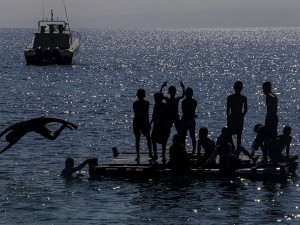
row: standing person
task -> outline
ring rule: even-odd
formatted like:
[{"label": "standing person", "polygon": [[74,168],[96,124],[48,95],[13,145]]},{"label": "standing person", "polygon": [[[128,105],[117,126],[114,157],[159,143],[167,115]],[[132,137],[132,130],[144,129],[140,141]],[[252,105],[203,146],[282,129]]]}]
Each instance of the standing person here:
[{"label": "standing person", "polygon": [[195,154],[196,148],[195,125],[196,126],[195,118],[195,114],[197,105],[197,101],[193,98],[193,89],[189,87],[185,89],[185,98],[182,102],[182,112],[183,114],[181,118],[181,135],[184,140],[184,144],[185,143],[186,135],[187,135],[187,131],[189,131],[191,139],[192,139],[192,149],[193,147],[192,153]]},{"label": "standing person", "polygon": [[265,94],[266,98],[266,104],[267,110],[265,120],[265,124],[267,135],[271,138],[276,137],[278,133],[277,134],[278,118],[277,113],[278,103],[278,99],[276,95],[272,92],[272,87],[270,82],[268,81],[267,81],[262,84],[263,92]]},{"label": "standing person", "polygon": [[[7,133],[8,133],[5,138],[6,138],[7,143],[8,141],[9,143],[0,153],[1,154],[7,150],[12,146],[18,142],[23,136],[30,132],[35,132],[50,140],[55,140],[65,128],[74,129],[78,129],[78,126],[70,122],[66,121],[62,119],[46,117],[38,117],[40,118],[35,118],[28,120],[22,121],[14,124],[7,128],[2,132],[0,134],[0,138]],[[52,135],[51,132],[46,126],[49,123],[59,123],[63,125]]]},{"label": "standing person", "polygon": [[151,135],[153,150],[154,154],[153,159],[156,160],[158,159],[157,152],[157,143],[162,144],[162,162],[165,163],[166,161],[165,155],[166,151],[166,146],[170,133],[170,116],[169,111],[167,105],[163,101],[163,94],[160,92],[158,92],[154,94],[155,103],[153,111],[152,120],[151,119],[150,126],[153,122],[153,129]]},{"label": "standing person", "polygon": [[136,143],[136,148],[137,156],[136,161],[139,162],[140,160],[140,139],[142,133],[146,138],[149,152],[149,157],[151,158],[153,157],[152,152],[152,148],[150,135],[149,114],[149,105],[150,105],[149,101],[145,100],[146,93],[144,89],[138,89],[137,92],[136,97],[137,95],[138,100],[133,103],[134,118],[133,121],[133,129],[135,137]]},{"label": "standing person", "polygon": [[227,109],[226,113],[227,117],[227,125],[232,135],[237,134],[237,148],[241,148],[241,143],[242,133],[244,125],[244,118],[248,110],[247,99],[247,97],[242,94],[241,93],[241,92],[243,88],[243,84],[241,81],[237,81],[234,83],[234,87],[235,93],[228,96],[227,101]]},{"label": "standing person", "polygon": [[[175,97],[176,93],[176,87],[174,86],[170,86],[168,89],[169,97],[164,97],[164,101],[165,100],[170,112],[171,118],[171,122],[170,126],[174,125],[177,132],[178,133],[180,133],[180,128],[181,128],[179,112],[178,111],[179,101],[184,98],[185,87],[182,81],[181,80],[180,85],[182,88],[182,95],[177,97]],[[168,81],[165,81],[162,85],[160,91],[161,92],[162,92],[164,87],[167,86]]]}]

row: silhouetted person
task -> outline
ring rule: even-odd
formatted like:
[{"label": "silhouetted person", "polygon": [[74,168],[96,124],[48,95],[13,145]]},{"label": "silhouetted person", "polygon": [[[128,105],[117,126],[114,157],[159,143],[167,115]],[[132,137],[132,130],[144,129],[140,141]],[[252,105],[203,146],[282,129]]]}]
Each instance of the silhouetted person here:
[{"label": "silhouetted person", "polygon": [[272,142],[272,138],[270,138],[267,132],[266,126],[265,126],[261,124],[256,124],[254,127],[253,131],[257,134],[256,135],[255,139],[252,144],[252,150],[251,155],[254,156],[255,151],[261,148],[263,155],[263,163],[267,163],[268,161],[268,154],[270,143]]},{"label": "silhouetted person", "polygon": [[145,90],[143,89],[138,89],[136,96],[137,96],[138,100],[133,103],[134,118],[133,121],[133,127],[136,143],[137,160],[139,163],[140,157],[140,138],[142,133],[146,138],[149,152],[149,157],[153,158],[152,151],[152,147],[150,135],[149,114],[149,105],[150,105],[149,101],[148,101],[144,99],[146,95]]},{"label": "silhouetted person", "polygon": [[78,175],[80,176],[73,176],[73,172],[74,173],[81,170],[86,165],[89,163],[91,163],[93,164],[95,160],[94,158],[90,159],[88,159],[83,162],[79,165],[75,167],[74,166],[74,160],[71,158],[67,158],[65,162],[65,168],[61,171],[61,175],[60,176],[64,178],[69,180],[73,180],[82,176]]},{"label": "silhouetted person", "polygon": [[151,135],[153,150],[154,154],[153,158],[154,160],[158,159],[157,152],[157,143],[162,144],[162,160],[164,164],[166,161],[165,155],[166,149],[167,140],[168,140],[170,133],[170,116],[169,111],[167,105],[163,101],[163,94],[160,92],[158,92],[154,94],[155,103],[153,111],[152,119],[150,124],[154,123],[153,124],[153,127]]},{"label": "silhouetted person", "polygon": [[191,170],[190,160],[183,143],[182,142],[182,138],[179,134],[175,134],[173,137],[173,142],[171,146],[170,145],[169,153],[170,155],[168,165],[170,166],[171,170],[177,174],[190,172]]},{"label": "silhouetted person", "polygon": [[264,82],[262,86],[264,94],[266,95],[266,103],[267,111],[265,119],[265,124],[267,135],[271,138],[275,137],[278,133],[277,134],[278,118],[277,113],[278,103],[278,99],[277,97],[272,91],[271,83],[267,81],[265,82]]},{"label": "silhouetted person", "polygon": [[[205,127],[201,127],[199,130],[198,148],[197,155],[197,159],[200,160],[201,148],[205,149],[204,150],[204,155],[203,159],[201,159],[202,162],[206,162],[210,157],[213,153],[215,149],[215,142],[211,139],[208,136],[208,129]],[[215,161],[213,161],[213,164],[215,164]]]},{"label": "silhouetted person", "polygon": [[[271,160],[276,163],[277,162],[281,162],[288,161],[289,157],[290,145],[292,140],[291,133],[291,127],[289,126],[285,126],[283,129],[283,134],[277,136],[275,140],[274,139],[270,145],[269,154]],[[286,154],[285,157],[282,153],[285,148],[286,150]]]},{"label": "silhouetted person", "polygon": [[236,158],[234,154],[233,155],[235,147],[232,138],[230,130],[226,127],[221,128],[221,133],[217,139],[216,146],[215,150],[209,159],[204,163],[203,168],[207,165],[209,165],[214,162],[217,156],[219,155],[219,162],[220,170],[226,172],[227,172],[236,168]]},{"label": "silhouetted person", "polygon": [[244,118],[247,112],[248,108],[247,103],[247,99],[241,92],[243,88],[243,83],[240,81],[236,81],[234,85],[234,87],[235,93],[228,96],[227,101],[227,109],[226,113],[227,117],[227,125],[232,135],[237,134],[237,148],[241,147],[241,140],[244,123]]},{"label": "silhouetted person", "polygon": [[[68,128],[72,130],[73,129],[78,129],[78,126],[70,122],[61,119],[46,117],[38,117],[40,118],[35,118],[28,120],[16,123],[11,126],[7,128],[0,134],[0,138],[7,133],[8,133],[5,138],[6,138],[7,143],[8,141],[9,143],[0,153],[1,154],[7,150],[16,143],[26,134],[29,132],[35,132],[50,140],[54,140],[59,136],[63,129]],[[57,131],[56,130],[52,136],[51,131],[45,126],[49,123],[61,123],[62,125]]]},{"label": "silhouetted person", "polygon": [[[165,100],[170,112],[171,117],[171,121],[170,126],[174,125],[176,129],[177,133],[179,133],[181,128],[179,112],[178,111],[179,101],[184,98],[185,87],[182,81],[181,80],[180,85],[182,88],[182,95],[177,97],[175,97],[176,93],[176,87],[174,86],[170,86],[168,90],[169,96],[170,97],[164,97]],[[165,81],[161,87],[160,92],[162,92],[164,87],[167,86],[168,81]]]},{"label": "silhouetted person", "polygon": [[185,98],[182,102],[182,114],[183,112],[181,119],[181,135],[185,143],[186,136],[188,131],[189,131],[191,139],[192,139],[192,149],[193,147],[192,153],[195,154],[196,148],[195,126],[196,125],[195,118],[195,113],[197,105],[197,101],[193,98],[193,89],[189,87],[185,89]]}]

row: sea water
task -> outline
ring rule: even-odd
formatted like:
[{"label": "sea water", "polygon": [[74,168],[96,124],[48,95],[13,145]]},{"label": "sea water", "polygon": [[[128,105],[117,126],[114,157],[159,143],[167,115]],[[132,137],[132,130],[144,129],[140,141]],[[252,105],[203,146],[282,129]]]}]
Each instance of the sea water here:
[{"label": "sea water", "polygon": [[[256,123],[264,123],[266,108],[261,86],[264,81],[271,81],[273,88],[279,99],[279,134],[285,124],[292,125],[292,139],[291,154],[299,154],[299,123],[300,41],[300,28],[247,28],[243,29],[142,29],[136,30],[114,29],[79,29],[82,43],[79,54],[75,57],[72,65],[26,66],[23,50],[33,37],[34,29],[0,29],[0,90],[0,131],[16,122],[44,115],[66,119],[79,125],[79,130],[66,130],[54,141],[47,140],[35,133],[29,133],[7,151],[0,156],[0,224],[187,224],[300,224],[300,182],[297,175],[284,183],[255,181],[244,179],[221,180],[217,179],[175,180],[154,180],[140,181],[105,179],[92,182],[88,180],[87,167],[80,171],[85,177],[80,181],[67,182],[59,176],[67,157],[73,157],[76,165],[90,157],[98,157],[100,164],[112,158],[111,148],[116,147],[121,151],[135,152],[135,142],[132,126],[133,113],[132,104],[136,99],[136,89],[144,88],[147,94],[146,99],[151,102],[150,117],[154,106],[153,94],[159,90],[163,82],[167,80],[169,85],[176,85],[179,96],[181,94],[180,81],[194,90],[194,98],[198,101],[196,122],[197,134],[200,127],[204,126],[208,127],[210,136],[216,140],[222,127],[226,125],[226,97],[233,92],[233,85],[236,80],[241,80],[244,84],[243,94],[247,95],[249,108],[245,121],[242,143],[245,148],[249,149],[254,138],[253,127]],[[142,137],[141,146],[143,152],[147,152],[146,141]],[[56,123],[47,127],[54,132],[59,127]],[[0,141],[1,149],[7,145],[3,136]],[[191,152],[191,141],[187,136],[187,149]],[[167,96],[167,87],[164,92]]]}]

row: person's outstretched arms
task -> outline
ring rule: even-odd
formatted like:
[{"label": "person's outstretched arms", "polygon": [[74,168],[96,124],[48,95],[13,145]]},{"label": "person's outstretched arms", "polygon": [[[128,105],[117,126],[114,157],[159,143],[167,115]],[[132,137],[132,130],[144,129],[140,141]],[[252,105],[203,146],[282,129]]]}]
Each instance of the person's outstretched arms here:
[{"label": "person's outstretched arms", "polygon": [[160,89],[160,92],[162,92],[164,87],[167,86],[168,81],[165,81],[162,85]]},{"label": "person's outstretched arms", "polygon": [[94,161],[94,160],[92,157],[91,159],[87,159],[79,165],[73,168],[72,169],[72,173],[76,172],[82,169],[83,169],[83,167],[89,163]]}]

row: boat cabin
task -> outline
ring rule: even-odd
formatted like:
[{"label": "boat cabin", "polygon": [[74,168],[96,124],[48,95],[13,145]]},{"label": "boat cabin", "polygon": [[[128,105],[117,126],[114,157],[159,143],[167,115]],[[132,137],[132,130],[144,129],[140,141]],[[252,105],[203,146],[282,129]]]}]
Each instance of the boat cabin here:
[{"label": "boat cabin", "polygon": [[35,33],[34,42],[33,41],[34,45],[33,47],[35,48],[39,47],[43,49],[46,48],[54,49],[54,48],[58,47],[61,49],[68,49],[70,46],[70,39],[71,33],[70,35],[68,24],[64,21],[54,21],[42,20],[44,21],[39,21],[38,26],[38,32]]}]

